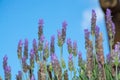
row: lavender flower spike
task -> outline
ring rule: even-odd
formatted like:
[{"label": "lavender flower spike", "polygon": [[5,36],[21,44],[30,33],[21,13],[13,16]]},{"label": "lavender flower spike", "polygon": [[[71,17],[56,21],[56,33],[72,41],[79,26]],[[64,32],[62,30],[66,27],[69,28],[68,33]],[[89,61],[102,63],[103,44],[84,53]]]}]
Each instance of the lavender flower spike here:
[{"label": "lavender flower spike", "polygon": [[26,58],[27,60],[28,58],[28,39],[25,39],[24,48],[24,55]]},{"label": "lavender flower spike", "polygon": [[30,80],[35,80],[35,78],[33,74]]},{"label": "lavender flower spike", "polygon": [[43,19],[40,19],[38,25],[39,23],[38,32],[38,38],[39,40],[42,34],[43,36],[43,25],[44,23]]},{"label": "lavender flower spike", "polygon": [[18,75],[16,75],[16,80],[22,80],[22,72],[20,71],[18,71]]},{"label": "lavender flower spike", "polygon": [[22,44],[23,46],[22,40],[19,40],[17,51],[18,59],[21,59],[22,55]]},{"label": "lavender flower spike", "polygon": [[66,31],[67,23],[65,20],[62,24],[62,34],[63,44],[65,41],[66,35]]},{"label": "lavender flower spike", "polygon": [[55,39],[54,34],[52,37],[51,35],[51,39],[50,48],[50,54],[53,54],[55,52],[55,48],[54,43],[55,45]]},{"label": "lavender flower spike", "polygon": [[69,57],[68,66],[70,71],[73,71],[74,70],[73,59],[72,61],[73,56],[71,52],[69,55]]},{"label": "lavender flower spike", "polygon": [[5,69],[5,80],[11,80],[11,67],[10,66],[6,66]]},{"label": "lavender flower spike", "polygon": [[67,40],[67,45],[69,54],[72,53],[72,43],[70,38],[68,39]]},{"label": "lavender flower spike", "polygon": [[91,23],[91,30],[93,36],[95,33],[96,20],[96,14],[95,10],[92,10],[92,14]]},{"label": "lavender flower spike", "polygon": [[8,58],[6,54],[3,58],[3,67],[4,71],[6,66],[7,66],[7,62]]},{"label": "lavender flower spike", "polygon": [[77,51],[78,53],[77,48],[77,42],[75,40],[73,43],[73,55],[76,56],[77,56]]},{"label": "lavender flower spike", "polygon": [[33,49],[35,53],[35,58],[36,62],[39,61],[39,57],[37,44],[36,39],[34,39],[33,42]]}]

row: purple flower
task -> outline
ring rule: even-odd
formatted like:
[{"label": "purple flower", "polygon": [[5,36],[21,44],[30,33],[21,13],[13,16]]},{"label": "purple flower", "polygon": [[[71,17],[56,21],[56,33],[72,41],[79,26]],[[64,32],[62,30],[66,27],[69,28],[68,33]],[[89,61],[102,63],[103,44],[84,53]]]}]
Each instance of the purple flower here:
[{"label": "purple flower", "polygon": [[58,39],[58,45],[60,48],[63,44],[63,41],[62,34],[60,30],[57,31],[58,35],[57,33]]},{"label": "purple flower", "polygon": [[62,24],[62,26],[66,31],[67,22],[65,20]]},{"label": "purple flower", "polygon": [[18,71],[18,75],[22,77],[22,72],[20,71]]},{"label": "purple flower", "polygon": [[28,46],[28,39],[25,39],[25,42],[24,44],[27,48]]},{"label": "purple flower", "polygon": [[70,53],[69,56],[69,61],[71,61],[73,57],[72,53]]},{"label": "purple flower", "polygon": [[20,71],[18,71],[18,75],[16,75],[16,80],[22,80],[22,72]]},{"label": "purple flower", "polygon": [[40,39],[43,34],[43,26],[44,22],[43,19],[40,19],[39,21],[38,34],[38,39]]},{"label": "purple flower", "polygon": [[111,10],[110,9],[106,9],[106,14],[107,18],[111,19],[108,17],[111,16]]},{"label": "purple flower", "polygon": [[52,37],[51,35],[51,41],[53,41],[54,43],[55,38],[54,34]]},{"label": "purple flower", "polygon": [[96,18],[96,14],[95,10],[92,10],[92,17],[95,18]]},{"label": "purple flower", "polygon": [[93,36],[95,33],[96,21],[96,15],[95,10],[92,10],[92,14],[91,23],[91,30]]},{"label": "purple flower", "polygon": [[10,66],[6,66],[5,69],[5,73],[10,73],[11,71],[11,70]]},{"label": "purple flower", "polygon": [[67,45],[69,54],[72,53],[72,43],[70,38],[68,39],[67,40]]},{"label": "purple flower", "polygon": [[41,26],[43,26],[44,22],[44,20],[43,19],[39,19],[38,25],[39,24]]},{"label": "purple flower", "polygon": [[6,54],[3,58],[3,61],[6,62],[7,62],[8,58]]},{"label": "purple flower", "polygon": [[41,41],[43,43],[45,38],[44,35],[41,35],[40,39],[40,43]]},{"label": "purple flower", "polygon": [[22,58],[22,64],[25,64],[26,62],[26,57],[24,55]]},{"label": "purple flower", "polygon": [[78,53],[77,48],[77,42],[75,40],[73,43],[73,55],[76,56],[77,56],[77,51]]},{"label": "purple flower", "polygon": [[33,49],[36,55],[37,51],[37,43],[35,38],[33,41]]},{"label": "purple flower", "polygon": [[49,42],[47,40],[45,43],[45,47],[46,49],[49,45]]},{"label": "purple flower", "polygon": [[57,61],[57,57],[54,52],[52,55],[51,53],[51,59],[53,63],[56,59]]},{"label": "purple flower", "polygon": [[35,53],[33,49],[31,49],[30,54],[30,65],[31,69],[34,68],[34,57]]},{"label": "purple flower", "polygon": [[115,34],[115,25],[112,21],[112,32],[114,36]]},{"label": "purple flower", "polygon": [[22,40],[19,40],[18,45],[17,54],[18,52],[18,58],[21,59],[22,53],[22,44],[23,46]]},{"label": "purple flower", "polygon": [[18,47],[22,47],[23,43],[22,44],[22,40],[19,40]]},{"label": "purple flower", "polygon": [[82,58],[82,54],[79,50],[78,54],[78,58],[81,59]]},{"label": "purple flower", "polygon": [[35,80],[35,78],[33,74],[30,80]]},{"label": "purple flower", "polygon": [[34,58],[34,54],[35,54],[33,49],[31,49],[30,53],[30,57],[33,58]]},{"label": "purple flower", "polygon": [[71,54],[70,52],[68,59],[68,67],[70,71],[73,71],[74,70],[74,66],[72,58],[73,58],[72,52]]},{"label": "purple flower", "polygon": [[28,39],[25,39],[24,48],[24,55],[26,58],[27,60],[28,56]]},{"label": "purple flower", "polygon": [[44,35],[41,35],[38,46],[38,50],[41,51],[43,50],[43,43],[45,38]]},{"label": "purple flower", "polygon": [[54,43],[55,45],[55,39],[54,34],[52,37],[51,35],[51,39],[50,48],[50,54],[53,54],[55,52],[55,48]]},{"label": "purple flower", "polygon": [[49,44],[47,40],[45,43],[45,44],[43,52],[44,54],[44,59],[46,60],[49,56]]},{"label": "purple flower", "polygon": [[7,66],[7,62],[8,58],[6,54],[3,58],[3,67],[4,71],[6,66]]},{"label": "purple flower", "polygon": [[119,45],[117,44],[115,44],[115,52],[117,53],[119,50]]},{"label": "purple flower", "polygon": [[67,22],[65,20],[62,24],[62,40],[64,41],[62,41],[64,44],[66,36],[66,32]]},{"label": "purple flower", "polygon": [[88,29],[85,29],[84,31],[86,39],[87,38],[89,38],[90,31],[89,33]]},{"label": "purple flower", "polygon": [[107,57],[107,61],[109,64],[111,57],[111,55],[108,53],[106,57]]},{"label": "purple flower", "polygon": [[67,41],[67,45],[71,44],[72,43],[70,38],[68,38]]},{"label": "purple flower", "polygon": [[62,33],[61,34],[61,30],[57,30],[57,34],[58,32],[57,36],[60,37],[61,37]]},{"label": "purple flower", "polygon": [[95,34],[97,38],[99,34],[99,32],[100,30],[98,26],[96,26],[95,29]]}]

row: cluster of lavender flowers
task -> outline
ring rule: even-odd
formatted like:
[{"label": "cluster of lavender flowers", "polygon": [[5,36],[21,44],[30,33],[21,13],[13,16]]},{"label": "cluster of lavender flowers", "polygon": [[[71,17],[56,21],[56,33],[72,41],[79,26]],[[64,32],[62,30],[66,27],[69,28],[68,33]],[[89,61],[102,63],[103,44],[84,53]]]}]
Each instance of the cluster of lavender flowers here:
[{"label": "cluster of lavender flowers", "polygon": [[[67,22],[65,20],[62,24],[62,29],[59,29],[57,32],[57,44],[60,49],[60,59],[59,60],[55,53],[59,53],[55,51],[55,35],[51,36],[51,40],[50,43],[46,40],[45,39],[43,31],[44,23],[43,19],[40,19],[38,25],[38,40],[34,39],[33,38],[32,49],[31,48],[30,52],[28,47],[29,45],[28,39],[23,40],[25,41],[20,40],[19,39],[17,51],[18,58],[20,62],[21,68],[16,75],[16,80],[120,80],[120,42],[118,42],[115,46],[115,48],[111,48],[113,47],[115,31],[115,26],[113,22],[112,21],[111,13],[110,9],[107,9],[106,12],[106,24],[108,32],[110,47],[110,52],[105,59],[104,55],[103,40],[103,36],[101,32],[100,33],[100,29],[96,24],[96,20],[97,18],[96,13],[93,9],[92,11],[91,26],[91,31],[90,31],[87,29],[84,30],[85,38],[85,46],[87,58],[87,60],[83,60],[81,51],[78,50],[78,46],[76,41],[73,41],[69,38],[66,39]],[[4,75],[5,80],[11,80],[11,68],[7,63],[8,57],[5,55],[3,59],[3,66],[5,77]],[[69,54],[68,59],[68,64],[66,63],[64,58],[63,57],[63,50],[65,42],[67,45],[67,49]],[[37,64],[37,73],[35,73],[35,64]],[[76,56],[78,60],[78,66],[74,63],[76,63]],[[1,80],[2,80],[1,76],[0,79]],[[65,66],[69,65],[68,66],[68,67]],[[34,76],[37,75],[37,77]]]}]

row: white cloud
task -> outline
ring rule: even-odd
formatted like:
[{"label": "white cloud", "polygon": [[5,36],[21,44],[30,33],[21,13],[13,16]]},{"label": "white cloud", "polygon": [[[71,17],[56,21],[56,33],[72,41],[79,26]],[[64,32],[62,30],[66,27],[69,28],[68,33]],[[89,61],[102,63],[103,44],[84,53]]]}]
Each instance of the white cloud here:
[{"label": "white cloud", "polygon": [[[83,16],[81,25],[83,28],[84,29],[92,27],[91,26],[91,21],[92,13],[92,9],[88,9],[84,11],[82,16]],[[104,17],[103,14],[102,10],[98,7],[99,8],[94,8],[96,9],[92,8],[95,10],[97,17],[97,23],[98,23],[102,22]]]}]

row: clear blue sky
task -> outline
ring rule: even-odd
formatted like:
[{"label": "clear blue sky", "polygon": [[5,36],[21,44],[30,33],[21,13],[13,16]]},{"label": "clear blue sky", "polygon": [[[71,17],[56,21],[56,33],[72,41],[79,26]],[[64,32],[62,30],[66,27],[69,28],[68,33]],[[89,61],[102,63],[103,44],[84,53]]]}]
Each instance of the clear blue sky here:
[{"label": "clear blue sky", "polygon": [[[61,23],[65,20],[66,20],[68,24],[67,31],[67,37],[72,39],[74,42],[74,40],[78,42],[78,49],[84,54],[82,55],[85,60],[86,56],[86,55],[84,47],[84,29],[86,28],[90,28],[91,10],[94,9],[95,9],[98,15],[98,20],[97,24],[98,24],[101,30],[101,31],[104,35],[104,49],[105,55],[108,53],[106,33],[104,23],[103,15],[101,10],[99,6],[99,4],[97,0],[0,0],[0,74],[3,78],[4,77],[3,73],[3,69],[2,65],[3,57],[5,54],[9,57],[8,62],[12,69],[12,76],[13,80],[14,80],[15,76],[15,75],[20,68],[19,62],[17,58],[17,46],[19,39],[22,39],[24,41],[25,38],[28,38],[29,42],[29,51],[30,49],[32,44],[32,40],[35,38],[38,39],[38,33],[37,35],[38,29],[38,20],[41,18],[45,19],[44,20],[44,31],[45,39],[49,41],[50,41],[50,38],[53,33],[57,39],[57,34],[56,36],[56,34],[58,29],[61,29]],[[66,44],[64,46],[64,57],[65,59],[68,55]],[[56,52],[59,57],[59,49],[60,48],[56,47]],[[57,45],[57,40],[56,38],[56,43]],[[67,63],[67,58],[66,61]]]}]

